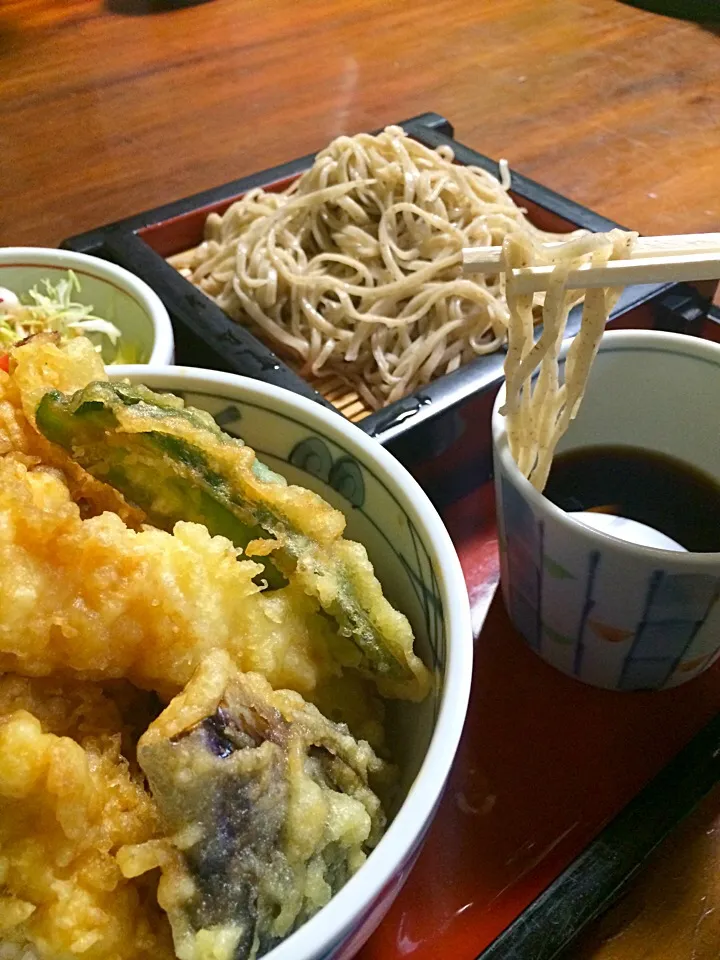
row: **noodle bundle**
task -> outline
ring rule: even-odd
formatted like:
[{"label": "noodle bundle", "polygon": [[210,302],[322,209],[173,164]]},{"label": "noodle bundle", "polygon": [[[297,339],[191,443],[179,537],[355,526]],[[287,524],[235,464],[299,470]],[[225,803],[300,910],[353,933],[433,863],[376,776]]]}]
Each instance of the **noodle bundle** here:
[{"label": "noodle bundle", "polygon": [[[636,235],[625,232],[550,234],[535,227],[508,194],[510,175],[506,161],[500,162],[500,182],[481,168],[457,164],[448,145],[432,150],[407,136],[400,127],[388,127],[379,135],[340,136],[318,154],[312,167],[282,193],[253,189],[221,215],[212,212],[207,219],[205,242],[172,262],[231,317],[246,324],[280,353],[300,361],[300,374],[345,382],[372,410],[385,406],[482,354],[493,352],[507,343],[505,409],[511,451],[522,472],[541,491],[546,483],[555,447],[578,410],[598,343],[620,290],[566,290],[567,274],[586,263],[598,264],[626,255]],[[502,246],[502,258],[495,276],[463,276],[462,250],[471,247]],[[514,269],[554,264],[545,292],[528,294],[516,284]],[[561,383],[559,354],[571,306],[584,297],[582,327],[568,354]],[[544,329],[535,344],[535,325],[540,318]]]},{"label": "noodle bundle", "polygon": [[[253,189],[221,215],[208,216],[205,242],[188,256],[174,259],[185,274],[235,320],[246,323],[277,351],[300,361],[302,374],[341,379],[373,409],[386,405],[479,355],[495,351],[504,343],[509,320],[504,276],[463,278],[461,251],[466,246],[501,245],[507,236],[526,244],[556,238],[533,227],[496,178],[478,168],[455,164],[449,146],[431,150],[405,135],[399,127],[389,127],[379,135],[340,136],[318,155],[312,167],[282,194]],[[503,181],[508,185],[507,166],[503,167]]]},{"label": "noodle bundle", "polygon": [[[609,260],[627,257],[637,234],[617,229],[605,234],[590,234],[570,240],[549,250],[522,237],[507,237],[504,243],[502,254],[503,269],[508,279],[506,292],[510,319],[505,367],[506,402],[501,411],[507,418],[507,431],[510,450],[520,470],[539,491],[544,489],[557,445],[577,413],[584,395],[592,364],[608,319],[621,291],[617,288],[589,288],[584,293],[581,327],[568,350],[561,383],[559,356],[570,310],[579,291],[565,289],[568,274],[586,262],[599,267]],[[545,265],[555,263],[545,295],[542,313],[543,331],[534,343],[533,295],[519,292],[513,270],[524,267]]]}]

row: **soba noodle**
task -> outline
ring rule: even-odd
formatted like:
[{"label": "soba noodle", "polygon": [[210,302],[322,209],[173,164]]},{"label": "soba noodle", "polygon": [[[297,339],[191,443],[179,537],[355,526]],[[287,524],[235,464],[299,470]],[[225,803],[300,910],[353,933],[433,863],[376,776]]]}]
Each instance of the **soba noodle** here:
[{"label": "soba noodle", "polygon": [[[318,155],[312,167],[282,194],[253,189],[221,215],[208,216],[205,242],[177,265],[234,319],[249,324],[259,336],[284,355],[298,358],[302,374],[341,379],[375,410],[482,354],[496,351],[505,341],[509,318],[504,276],[463,278],[460,251],[468,245],[500,245],[508,237],[522,246],[557,237],[534,228],[498,181],[482,169],[455,164],[449,147],[430,150],[392,126],[379,135],[340,136]],[[509,172],[503,164],[502,179],[509,185]],[[543,301],[542,295],[534,295],[535,307]]]},{"label": "soba noodle", "polygon": [[[591,234],[571,240],[549,251],[525,236],[511,235],[503,243],[503,265],[507,278],[506,294],[510,319],[505,366],[506,402],[501,412],[506,416],[510,450],[521,471],[537,489],[542,491],[546,483],[556,447],[578,410],[584,394],[591,367],[610,313],[621,291],[617,289],[589,289],[585,291],[580,331],[569,346],[564,367],[564,383],[560,380],[559,355],[570,309],[578,291],[568,291],[565,286],[568,273],[587,261],[599,266],[610,259],[626,258],[637,235],[617,229],[605,234]],[[543,330],[538,340],[534,343],[533,297],[518,291],[513,269],[556,263],[549,281],[542,312]]]}]

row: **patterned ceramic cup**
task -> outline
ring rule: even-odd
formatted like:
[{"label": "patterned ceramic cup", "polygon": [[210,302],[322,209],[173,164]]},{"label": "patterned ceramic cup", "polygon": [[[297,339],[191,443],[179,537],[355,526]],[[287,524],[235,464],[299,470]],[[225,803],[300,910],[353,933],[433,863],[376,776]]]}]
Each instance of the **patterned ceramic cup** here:
[{"label": "patterned ceramic cup", "polygon": [[[499,412],[506,396],[503,386],[494,407],[492,425],[501,558],[501,581],[505,604],[517,629],[544,660],[566,673],[592,685],[619,690],[655,690],[679,685],[705,671],[720,654],[720,553],[677,552],[628,542],[583,524],[539,494],[520,473],[510,453],[504,419]],[[677,458],[720,481],[720,345],[690,337],[649,331],[619,331],[604,334],[581,409],[560,445],[558,452],[593,446],[623,446],[639,448]]]}]

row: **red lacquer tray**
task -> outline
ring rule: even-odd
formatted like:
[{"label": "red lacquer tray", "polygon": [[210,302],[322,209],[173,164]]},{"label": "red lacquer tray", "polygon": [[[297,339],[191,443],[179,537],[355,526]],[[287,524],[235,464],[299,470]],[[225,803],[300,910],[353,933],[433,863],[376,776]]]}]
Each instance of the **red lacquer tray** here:
[{"label": "red lacquer tray", "polygon": [[[686,686],[659,693],[619,693],[590,688],[550,668],[526,646],[508,620],[497,585],[499,575],[492,484],[488,484],[443,512],[458,551],[468,586],[475,622],[482,626],[476,638],[473,686],[466,726],[445,796],[413,873],[385,920],[358,956],[363,960],[436,959],[473,960],[575,860],[601,830],[720,710],[720,664]],[[521,957],[533,960],[537,954],[526,952]],[[515,951],[497,956],[520,957]]]}]

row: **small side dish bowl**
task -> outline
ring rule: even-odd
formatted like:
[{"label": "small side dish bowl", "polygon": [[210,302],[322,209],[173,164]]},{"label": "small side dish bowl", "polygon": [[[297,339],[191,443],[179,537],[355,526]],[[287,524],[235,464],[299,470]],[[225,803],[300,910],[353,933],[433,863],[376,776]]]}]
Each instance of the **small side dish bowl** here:
[{"label": "small side dish bowl", "polygon": [[271,960],[350,960],[379,923],[407,878],[438,805],[462,732],[470,690],[473,642],[468,595],[458,557],[443,523],[423,490],[394,457],[342,416],[290,392],[237,375],[191,368],[154,366],[111,366],[109,375],[182,396],[186,404],[208,411],[226,432],[247,442],[267,465],[293,482],[314,490],[347,516],[346,535],[364,544],[388,598],[410,618],[416,637],[415,649],[436,675],[432,691],[421,704],[386,700],[393,758],[401,769],[399,797],[388,829],[368,860],[323,909],[265,957]]},{"label": "small side dish bowl", "polygon": [[143,364],[172,364],[174,357],[174,343],[172,326],[168,313],[159,297],[146,283],[124,268],[93,256],[59,249],[34,247],[0,247],[0,285],[21,297],[46,279],[55,284],[71,270],[77,276],[81,289],[73,294],[75,301],[92,306],[95,314],[112,323],[120,330],[123,342],[136,350],[137,362]]}]

